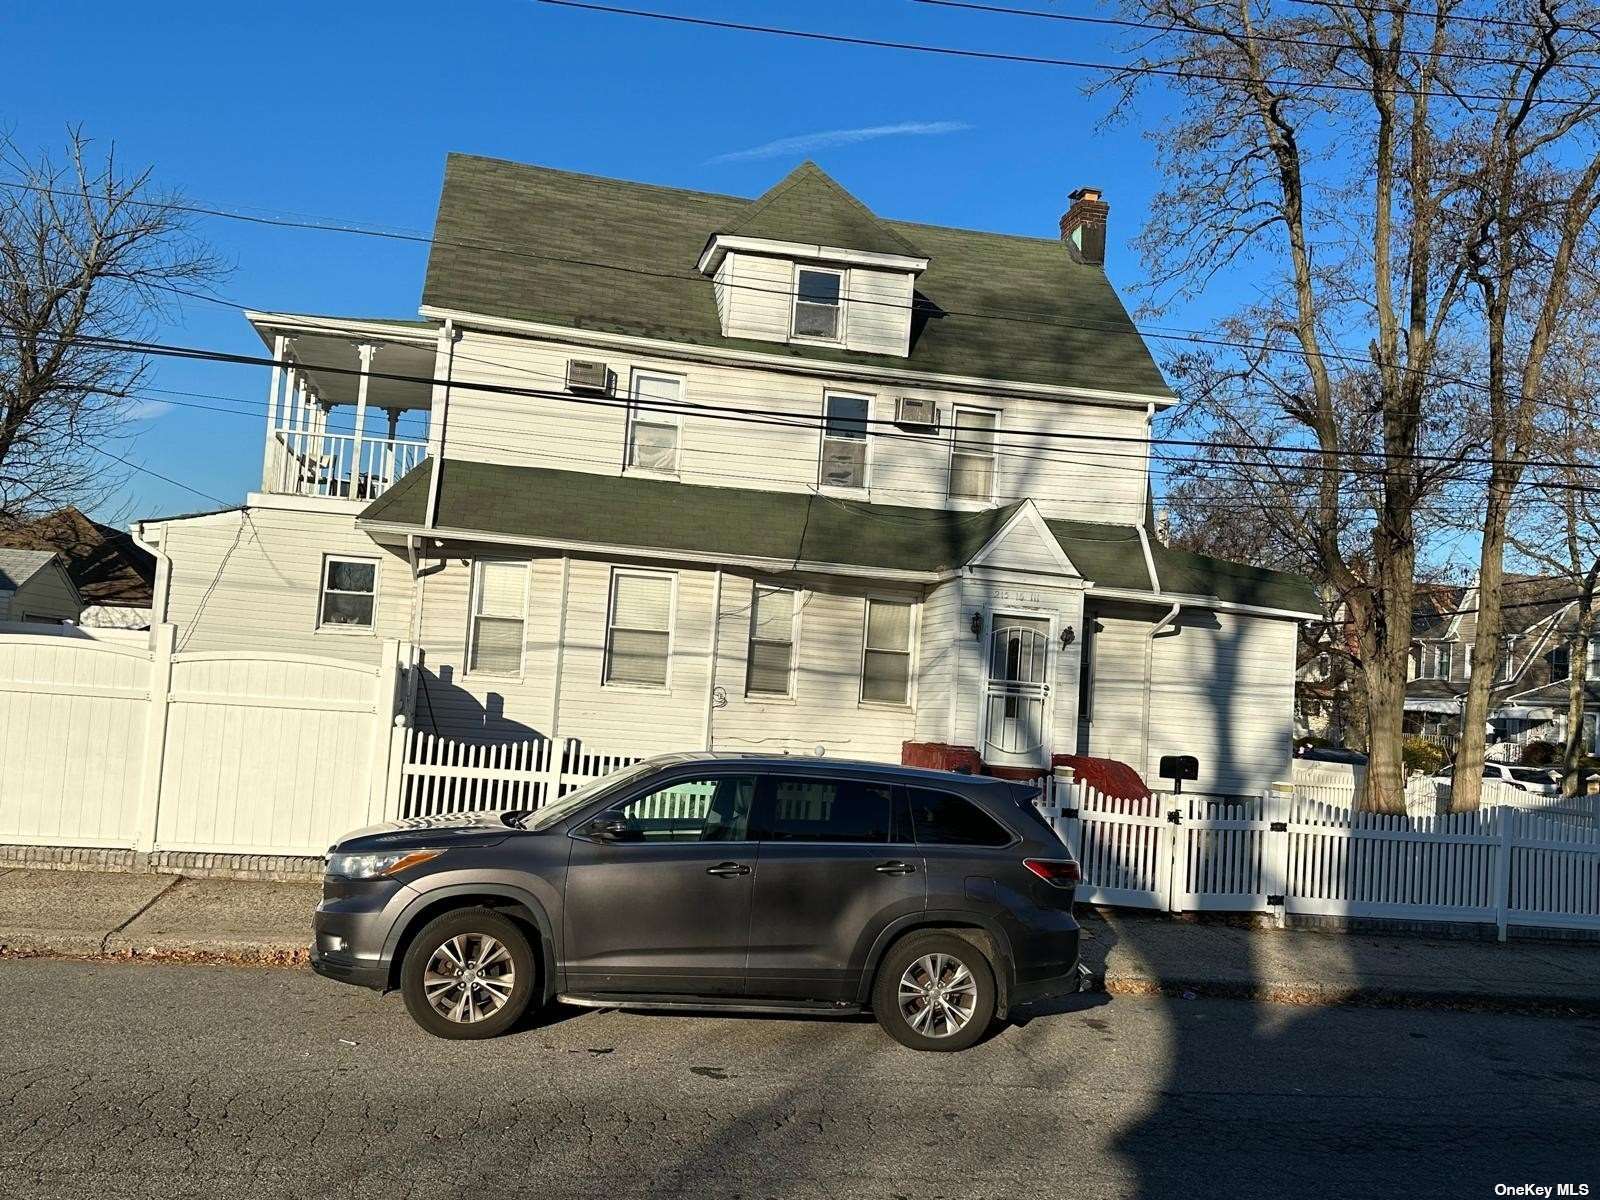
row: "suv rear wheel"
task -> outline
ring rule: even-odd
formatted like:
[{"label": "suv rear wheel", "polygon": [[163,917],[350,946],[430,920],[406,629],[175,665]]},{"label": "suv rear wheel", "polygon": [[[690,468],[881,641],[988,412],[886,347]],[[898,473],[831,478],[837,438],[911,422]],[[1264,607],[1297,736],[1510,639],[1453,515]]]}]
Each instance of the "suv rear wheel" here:
[{"label": "suv rear wheel", "polygon": [[408,1012],[421,1027],[438,1037],[456,1039],[488,1038],[506,1032],[526,1010],[533,994],[536,970],[532,948],[521,928],[508,918],[485,907],[451,911],[429,922],[411,943],[401,966],[401,989]]},{"label": "suv rear wheel", "polygon": [[890,948],[879,966],[872,995],[873,1013],[886,1032],[903,1044],[917,1050],[952,1051],[968,1048],[981,1038],[993,1020],[996,1004],[996,988],[990,962],[974,944],[949,932],[931,931],[909,935]]}]

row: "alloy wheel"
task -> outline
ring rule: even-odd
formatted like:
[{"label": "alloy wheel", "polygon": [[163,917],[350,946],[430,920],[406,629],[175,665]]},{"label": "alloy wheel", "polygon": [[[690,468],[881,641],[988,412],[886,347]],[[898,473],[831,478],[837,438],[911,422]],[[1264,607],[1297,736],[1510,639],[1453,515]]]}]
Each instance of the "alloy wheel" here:
[{"label": "alloy wheel", "polygon": [[423,975],[423,989],[429,1003],[436,1012],[452,1022],[467,1024],[485,1020],[501,1010],[511,998],[515,983],[515,966],[508,948],[495,937],[485,934],[461,933],[446,939],[431,955]]},{"label": "alloy wheel", "polygon": [[967,966],[954,956],[937,952],[924,955],[914,960],[901,975],[898,991],[900,1013],[913,1030],[928,1037],[939,1038],[953,1036],[968,1025],[977,1006],[978,994],[976,980]]}]

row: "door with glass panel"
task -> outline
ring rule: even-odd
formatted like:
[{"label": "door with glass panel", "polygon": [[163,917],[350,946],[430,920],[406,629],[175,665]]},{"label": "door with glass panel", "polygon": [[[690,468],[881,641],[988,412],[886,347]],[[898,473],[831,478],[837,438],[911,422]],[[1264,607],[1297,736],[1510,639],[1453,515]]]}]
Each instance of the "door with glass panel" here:
[{"label": "door with glass panel", "polygon": [[991,622],[988,672],[985,695],[984,737],[987,756],[1009,764],[1034,764],[1042,762],[1047,724],[1049,692],[1049,620],[995,614]]}]

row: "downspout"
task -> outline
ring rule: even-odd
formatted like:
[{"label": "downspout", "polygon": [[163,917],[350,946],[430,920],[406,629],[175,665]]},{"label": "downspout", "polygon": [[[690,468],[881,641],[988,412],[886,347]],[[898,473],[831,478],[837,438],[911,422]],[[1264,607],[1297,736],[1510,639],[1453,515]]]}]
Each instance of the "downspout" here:
[{"label": "downspout", "polygon": [[713,730],[717,691],[716,681],[717,675],[721,603],[723,580],[723,572],[719,567],[714,575],[710,640],[707,653],[708,671],[703,730],[704,749],[708,752],[713,748]]},{"label": "downspout", "polygon": [[[1151,712],[1153,697],[1153,643],[1159,633],[1178,617],[1182,608],[1181,602],[1174,601],[1165,614],[1155,621],[1145,635],[1144,660],[1144,688],[1140,764],[1142,774],[1149,771],[1151,720]],[[1141,524],[1138,531],[1153,594],[1159,599],[1162,595],[1160,584],[1147,534]]]},{"label": "downspout", "polygon": [[430,475],[424,526],[430,530],[435,528],[440,484],[444,463],[444,445],[447,428],[450,391],[453,378],[453,365],[455,346],[460,337],[451,318],[446,318],[442,332],[449,345],[444,381],[438,395],[436,406],[439,424],[437,444],[437,455]]},{"label": "downspout", "polygon": [[155,626],[166,622],[169,596],[172,561],[164,549],[165,531],[163,526],[154,541],[146,541],[145,536],[145,522],[140,521],[129,531],[135,544],[149,553],[157,560],[157,570],[152,599],[152,631]]}]

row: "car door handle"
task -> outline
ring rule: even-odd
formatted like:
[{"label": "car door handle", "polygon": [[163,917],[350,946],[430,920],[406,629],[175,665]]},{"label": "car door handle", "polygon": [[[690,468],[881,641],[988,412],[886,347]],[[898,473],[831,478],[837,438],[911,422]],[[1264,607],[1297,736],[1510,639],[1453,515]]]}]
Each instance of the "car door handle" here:
[{"label": "car door handle", "polygon": [[725,862],[706,869],[706,874],[724,877],[746,875],[750,873],[750,868],[746,865],[729,862]]},{"label": "car door handle", "polygon": [[879,865],[874,868],[878,873],[893,875],[904,875],[914,872],[915,867],[911,864],[898,860],[893,860]]}]

